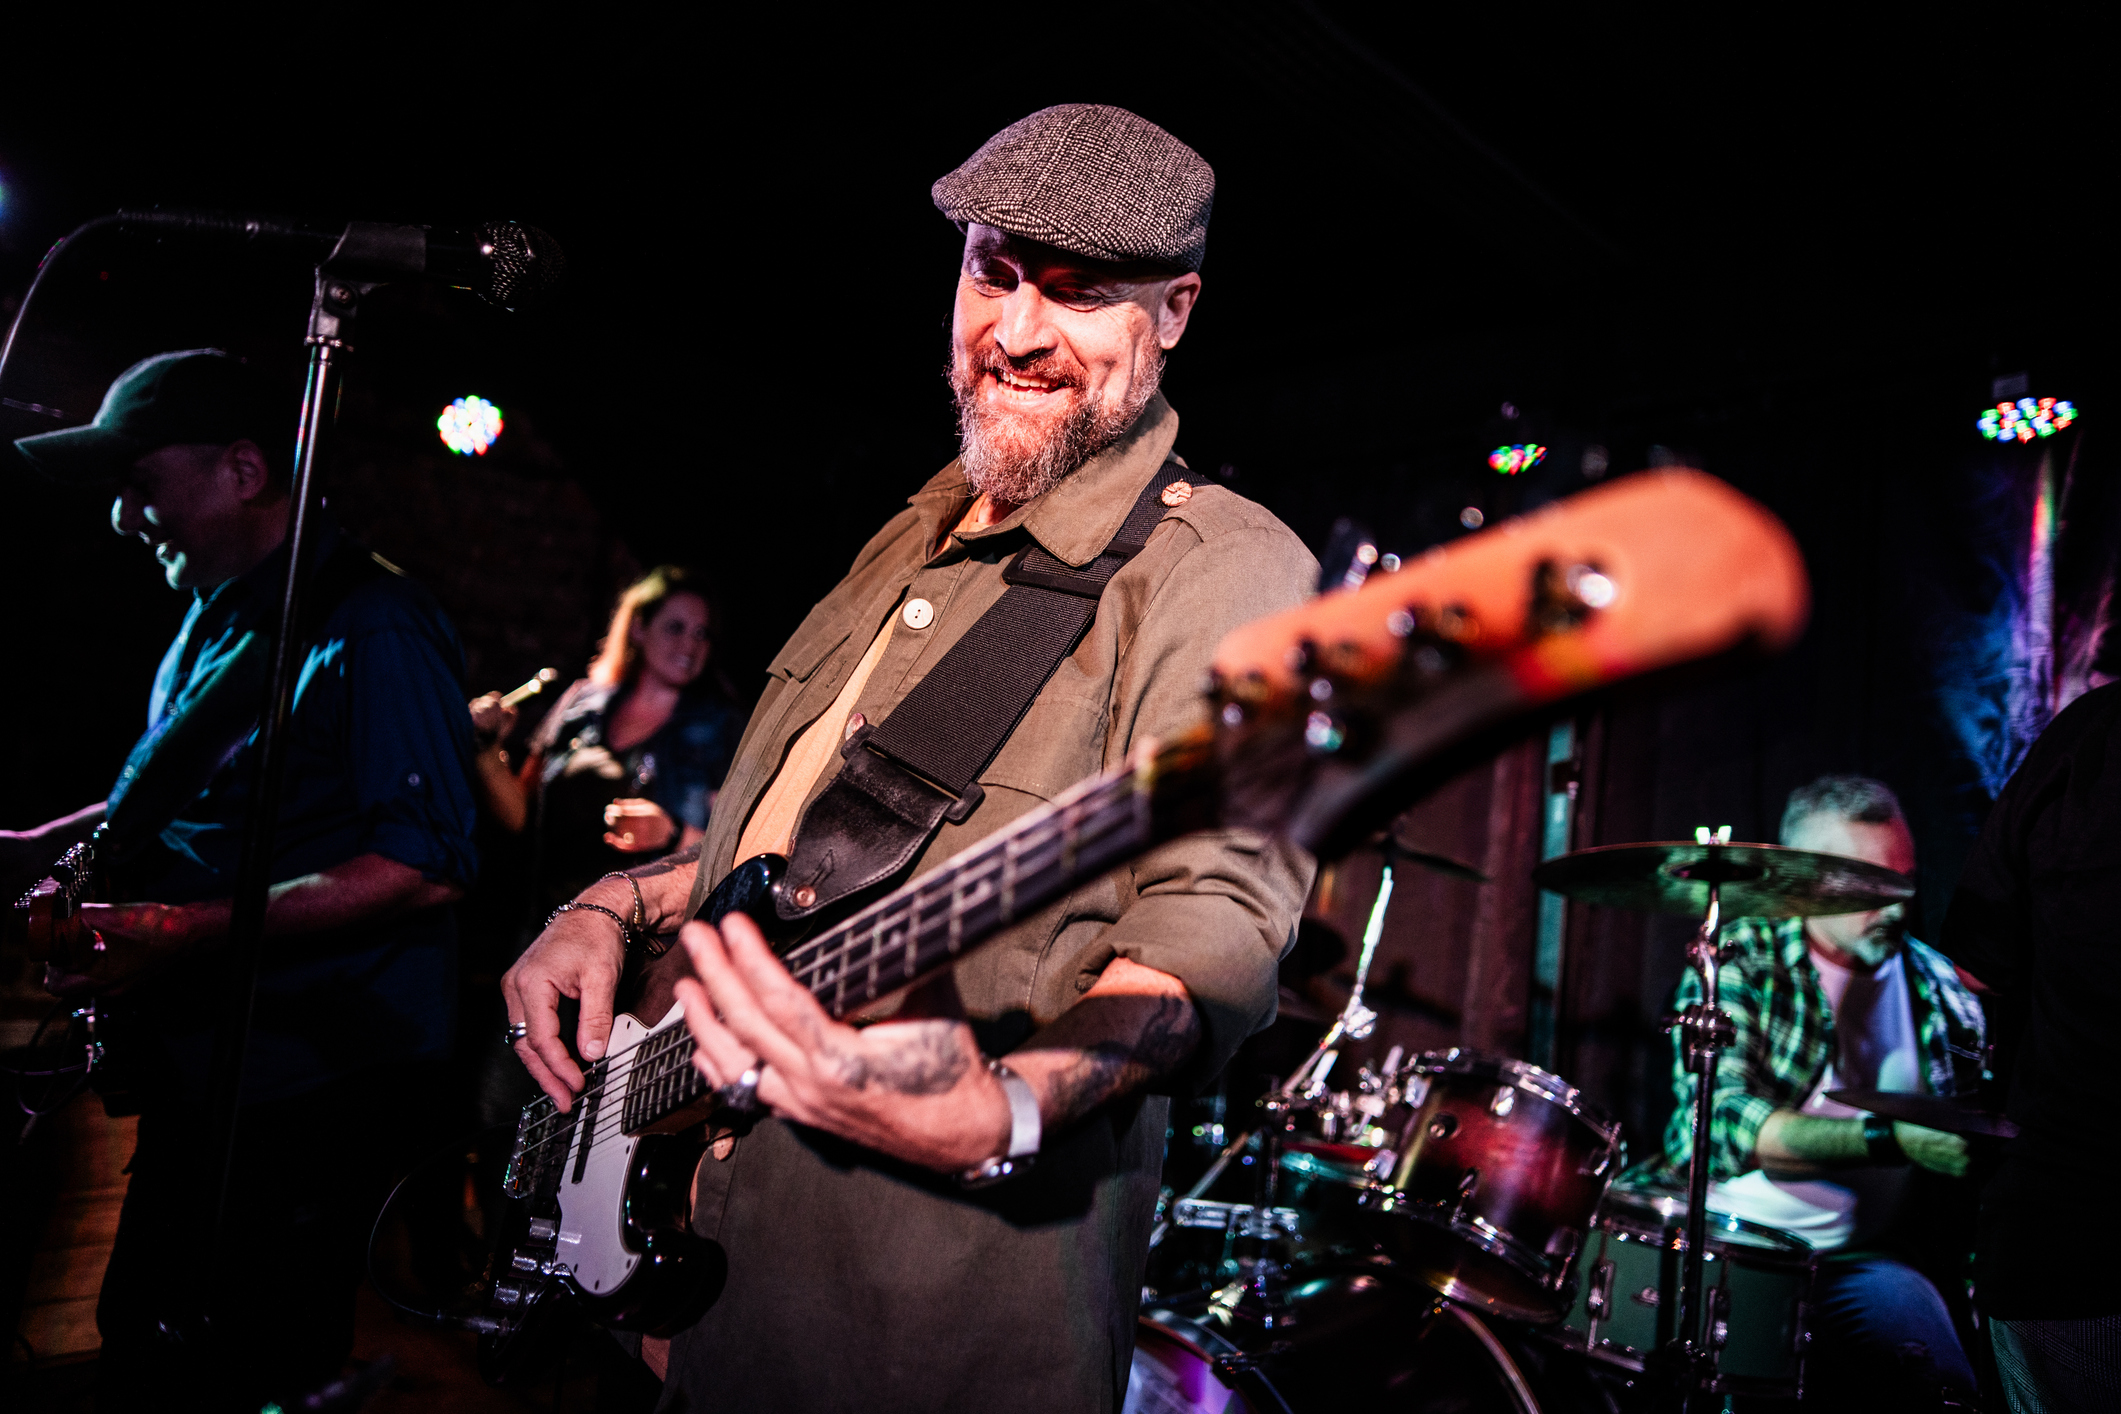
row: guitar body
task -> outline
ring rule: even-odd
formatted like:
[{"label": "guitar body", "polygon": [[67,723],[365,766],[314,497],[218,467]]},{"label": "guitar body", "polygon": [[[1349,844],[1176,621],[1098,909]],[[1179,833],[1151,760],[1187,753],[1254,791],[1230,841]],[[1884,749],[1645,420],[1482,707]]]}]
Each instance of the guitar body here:
[{"label": "guitar body", "polygon": [[[720,1248],[690,1228],[693,1175],[707,1147],[706,1101],[655,1119],[636,1133],[604,1101],[630,1092],[635,1064],[659,1049],[646,1043],[683,1029],[683,1011],[672,993],[684,956],[673,950],[643,969],[632,1011],[617,1014],[604,1060],[589,1069],[588,1099],[579,1102],[565,1142],[542,1145],[545,1153],[523,1164],[521,1133],[508,1178],[513,1211],[497,1253],[490,1299],[498,1329],[481,1338],[481,1366],[489,1380],[501,1384],[536,1345],[548,1312],[564,1298],[577,1305],[595,1322],[618,1329],[668,1336],[697,1320],[718,1294],[727,1268]],[[731,872],[704,909],[713,921],[743,911],[766,929],[780,928],[771,903],[785,860],[764,854]],[[636,1011],[660,1016],[651,1027]]]}]

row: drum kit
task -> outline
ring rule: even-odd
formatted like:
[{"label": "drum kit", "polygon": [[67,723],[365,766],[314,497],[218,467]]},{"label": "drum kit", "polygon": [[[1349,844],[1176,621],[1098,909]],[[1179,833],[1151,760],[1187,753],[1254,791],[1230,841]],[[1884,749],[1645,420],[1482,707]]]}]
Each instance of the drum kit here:
[{"label": "drum kit", "polygon": [[[1708,1086],[1698,1085],[1688,1191],[1615,1185],[1626,1158],[1620,1127],[1561,1077],[1519,1060],[1452,1049],[1409,1056],[1396,1047],[1341,1089],[1330,1082],[1343,1047],[1371,1035],[1378,1017],[1362,1000],[1392,889],[1394,860],[1410,856],[1386,835],[1381,886],[1367,921],[1350,998],[1300,1064],[1255,1104],[1256,1124],[1227,1136],[1225,1100],[1173,1150],[1166,1177],[1184,1176],[1183,1151],[1206,1138],[1220,1147],[1191,1184],[1166,1189],[1154,1233],[1125,1414],[1303,1414],[1315,1410],[1601,1411],[1715,1409],[1801,1399],[1814,1254],[1799,1237],[1708,1209]],[[1537,885],[1587,903],[1692,915],[1700,921],[1688,953],[1708,999],[1669,1019],[1690,1070],[1706,1076],[1733,1035],[1729,1017],[1716,1007],[1717,931],[1723,918],[1864,912],[1912,896],[1907,877],[1863,861],[1767,845],[1730,843],[1727,830],[1681,841],[1585,849],[1539,866]],[[1945,1099],[1863,1094],[1849,1101],[1965,1133],[1993,1133],[2008,1122]]]}]

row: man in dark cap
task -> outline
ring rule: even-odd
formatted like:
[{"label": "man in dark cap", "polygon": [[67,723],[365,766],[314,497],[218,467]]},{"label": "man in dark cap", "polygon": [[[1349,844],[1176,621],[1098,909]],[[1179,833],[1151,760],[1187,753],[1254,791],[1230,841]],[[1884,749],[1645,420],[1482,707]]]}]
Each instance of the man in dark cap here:
[{"label": "man in dark cap", "polygon": [[[291,500],[285,466],[265,449],[282,442],[292,418],[245,365],[213,349],[150,357],[118,378],[91,425],[19,440],[17,447],[47,475],[114,490],[112,528],[146,543],[192,606],[155,679],[143,735],[104,802],[0,840],[9,870],[41,866],[102,823],[99,854],[125,902],[85,909],[102,947],[90,958],[55,958],[46,984],[63,997],[100,997],[127,1028],[113,1035],[107,1080],[132,1087],[112,1108],[141,1115],[127,1195],[99,1303],[101,1409],[290,1407],[338,1375],[350,1349],[364,1241],[390,1170],[428,1111],[426,1092],[453,1039],[455,900],[474,875],[469,729],[457,636],[429,595],[321,521],[293,704],[232,1192],[241,1251],[203,1251],[221,1158],[210,1150],[209,1074],[240,841],[256,791],[257,721],[286,571]],[[208,1272],[228,1279],[218,1290],[200,1289]]]},{"label": "man in dark cap", "polygon": [[[712,1148],[697,1177],[693,1227],[727,1252],[728,1284],[700,1322],[643,1354],[668,1368],[665,1409],[1115,1410],[1124,1396],[1170,1095],[1206,1081],[1273,1011],[1277,960],[1290,941],[1313,868],[1309,857],[1248,832],[1224,830],[1165,845],[1002,932],[888,1017],[853,1027],[830,1020],[790,979],[747,919],[684,930],[700,983],[680,984],[702,1071],[713,1084],[751,1084],[774,1118]],[[852,752],[892,730],[892,711],[951,670],[951,651],[1005,594],[1004,568],[1033,550],[1085,574],[1132,524],[1146,543],[1103,587],[1093,618],[974,782],[898,878],[919,876],[1136,747],[1200,721],[1202,673],[1225,631],[1305,598],[1317,567],[1298,539],[1265,509],[1193,477],[1173,451],[1179,419],[1157,387],[1196,301],[1214,175],[1198,155],[1156,126],[1117,108],[1065,104],[1008,127],[933,188],[937,206],[965,230],[948,373],[960,420],[962,455],[912,496],[778,654],[701,848],[635,872],[652,932],[677,929],[740,860],[804,847]],[[611,919],[589,909],[559,915],[503,983],[524,1062],[562,1105],[583,1083],[558,1031],[556,998],[581,997],[580,1055],[603,1055],[625,943]],[[634,911],[629,884],[611,880],[581,897],[617,914]],[[970,691],[935,716],[974,715]]]}]

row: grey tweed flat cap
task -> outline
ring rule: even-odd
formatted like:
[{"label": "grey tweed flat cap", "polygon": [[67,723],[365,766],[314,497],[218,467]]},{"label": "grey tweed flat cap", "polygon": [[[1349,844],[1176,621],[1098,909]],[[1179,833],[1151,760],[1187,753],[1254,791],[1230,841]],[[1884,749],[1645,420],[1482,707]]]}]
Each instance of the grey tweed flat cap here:
[{"label": "grey tweed flat cap", "polygon": [[1066,103],[1043,109],[1005,128],[931,188],[936,207],[955,222],[987,225],[1080,255],[1115,261],[1151,260],[1191,271],[1201,266],[1214,191],[1214,170],[1193,150],[1157,126],[1120,107]]}]

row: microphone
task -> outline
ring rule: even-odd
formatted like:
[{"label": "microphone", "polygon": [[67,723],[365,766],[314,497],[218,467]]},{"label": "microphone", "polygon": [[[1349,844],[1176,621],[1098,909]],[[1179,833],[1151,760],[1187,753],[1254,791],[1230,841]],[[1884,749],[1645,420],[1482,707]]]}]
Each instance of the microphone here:
[{"label": "microphone", "polygon": [[564,270],[564,257],[556,241],[544,231],[512,221],[492,221],[468,230],[369,222],[321,225],[288,218],[236,213],[156,209],[118,211],[112,223],[128,230],[237,241],[253,247],[285,249],[350,280],[422,278],[473,291],[489,302],[510,310],[522,310],[536,303],[557,282]]}]

